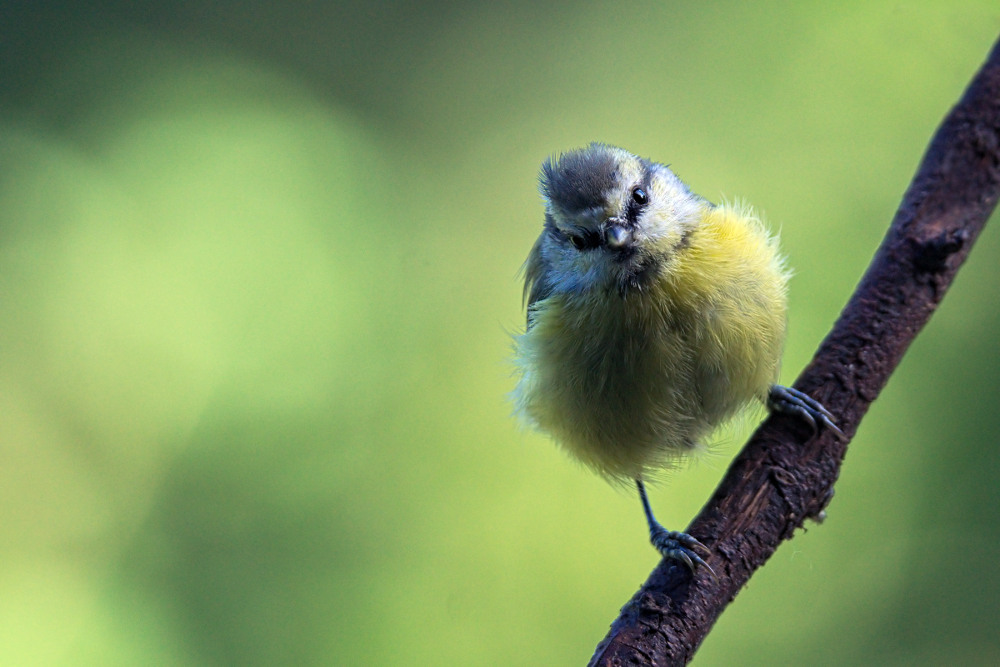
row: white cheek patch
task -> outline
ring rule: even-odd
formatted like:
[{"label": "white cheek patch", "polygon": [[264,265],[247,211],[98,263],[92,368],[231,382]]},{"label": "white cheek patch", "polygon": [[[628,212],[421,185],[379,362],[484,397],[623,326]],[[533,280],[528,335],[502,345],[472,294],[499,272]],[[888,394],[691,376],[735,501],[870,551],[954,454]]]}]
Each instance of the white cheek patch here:
[{"label": "white cheek patch", "polygon": [[654,174],[650,184],[651,195],[649,204],[641,213],[638,219],[637,238],[639,242],[646,241],[654,242],[658,241],[679,239],[696,226],[704,201],[692,194],[676,176],[664,167],[660,167]]}]

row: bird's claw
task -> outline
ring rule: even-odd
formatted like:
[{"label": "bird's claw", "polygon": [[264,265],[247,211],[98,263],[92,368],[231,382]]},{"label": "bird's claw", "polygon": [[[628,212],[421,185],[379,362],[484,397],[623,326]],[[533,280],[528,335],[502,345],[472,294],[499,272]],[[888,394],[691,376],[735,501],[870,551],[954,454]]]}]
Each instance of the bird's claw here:
[{"label": "bird's claw", "polygon": [[806,394],[796,389],[779,385],[773,385],[770,389],[768,396],[768,405],[772,410],[798,417],[810,425],[815,433],[819,430],[820,424],[832,431],[842,440],[846,440],[846,436],[836,424],[833,415],[818,401]]},{"label": "bird's claw", "polygon": [[656,526],[651,532],[651,543],[665,559],[681,561],[693,573],[699,567],[704,567],[711,575],[714,580],[718,580],[717,575],[702,557],[710,555],[711,551],[695,538],[685,533],[674,531],[669,531],[660,526]]}]

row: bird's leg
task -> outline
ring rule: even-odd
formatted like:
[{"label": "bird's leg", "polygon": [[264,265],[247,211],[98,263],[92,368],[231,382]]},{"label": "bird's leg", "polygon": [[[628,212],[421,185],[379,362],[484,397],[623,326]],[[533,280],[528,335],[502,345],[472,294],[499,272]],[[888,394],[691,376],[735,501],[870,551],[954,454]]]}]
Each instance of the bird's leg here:
[{"label": "bird's leg", "polygon": [[654,518],[642,480],[636,479],[636,484],[644,509],[650,532],[650,538],[651,542],[664,558],[681,561],[693,572],[698,567],[703,567],[707,569],[714,579],[718,579],[715,573],[698,552],[706,556],[711,553],[709,549],[693,537],[685,533],[667,530]]},{"label": "bird's leg", "polygon": [[771,410],[795,416],[801,419],[810,425],[814,432],[818,432],[820,425],[832,430],[839,438],[846,440],[846,436],[835,423],[832,415],[821,403],[804,393],[793,388],[779,385],[772,385],[768,391],[767,405]]}]

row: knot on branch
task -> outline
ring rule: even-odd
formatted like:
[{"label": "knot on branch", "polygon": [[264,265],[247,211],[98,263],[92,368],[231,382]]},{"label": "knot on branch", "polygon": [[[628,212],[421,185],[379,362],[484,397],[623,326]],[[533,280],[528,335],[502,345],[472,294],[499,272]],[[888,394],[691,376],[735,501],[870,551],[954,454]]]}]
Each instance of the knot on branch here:
[{"label": "knot on branch", "polygon": [[919,273],[940,273],[947,269],[949,258],[962,250],[970,237],[969,232],[964,229],[956,229],[952,230],[946,230],[932,237],[924,239],[912,239],[914,250],[914,266]]}]

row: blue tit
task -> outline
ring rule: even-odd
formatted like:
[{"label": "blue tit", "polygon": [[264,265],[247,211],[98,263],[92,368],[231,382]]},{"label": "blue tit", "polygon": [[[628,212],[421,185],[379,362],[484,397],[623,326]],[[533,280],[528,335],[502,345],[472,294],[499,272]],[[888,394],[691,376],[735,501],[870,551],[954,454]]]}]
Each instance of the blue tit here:
[{"label": "blue tit", "polygon": [[677,466],[709,433],[755,401],[838,431],[829,412],[809,396],[777,384],[786,326],[788,272],[775,239],[752,209],[742,205],[714,205],[693,192],[667,167],[606,144],[595,143],[547,160],[541,168],[540,189],[545,205],[545,224],[524,265],[527,327],[514,341],[519,380],[513,395],[517,412],[532,426],[550,435],[572,455],[613,482],[635,483],[642,501],[653,544],[664,557],[676,559],[690,567],[705,566],[709,551],[690,535],[662,528],[650,509],[644,484],[656,471]]}]

